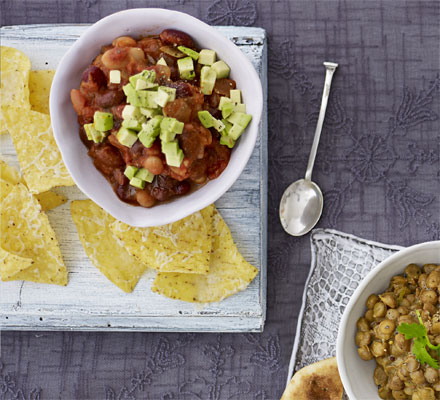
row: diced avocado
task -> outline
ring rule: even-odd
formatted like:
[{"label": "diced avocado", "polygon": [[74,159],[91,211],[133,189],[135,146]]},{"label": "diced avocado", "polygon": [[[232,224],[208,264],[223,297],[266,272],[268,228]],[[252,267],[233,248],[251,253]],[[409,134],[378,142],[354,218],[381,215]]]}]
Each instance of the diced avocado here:
[{"label": "diced avocado", "polygon": [[170,99],[170,97],[168,93],[160,88],[159,88],[157,92],[157,95],[155,100],[158,105],[162,107],[166,107],[165,106],[168,102]]},{"label": "diced avocado", "polygon": [[127,101],[130,105],[138,107],[142,106],[141,101],[136,91],[133,86],[129,83],[123,86],[124,95],[125,94],[127,98]]},{"label": "diced avocado", "polygon": [[215,119],[214,118],[214,123],[213,127],[219,132],[220,132],[224,131],[225,127],[225,125],[221,120]]},{"label": "diced avocado", "polygon": [[165,155],[167,164],[170,166],[176,167],[180,167],[182,161],[184,157],[183,151],[180,149],[177,141],[172,141],[170,142],[162,142],[162,151]]},{"label": "diced avocado", "polygon": [[161,112],[162,111],[158,108],[152,109],[141,107],[140,109],[140,113],[144,116],[148,118],[152,118],[155,116],[160,114]]},{"label": "diced avocado", "polygon": [[227,135],[233,139],[233,140],[237,140],[241,135],[243,132],[245,128],[242,126],[238,124],[233,124],[233,125],[229,130]]},{"label": "diced avocado", "polygon": [[109,79],[110,83],[119,84],[120,84],[121,80],[121,74],[119,70],[110,70],[109,75]]},{"label": "diced avocado", "polygon": [[154,178],[154,174],[151,173],[148,169],[144,168],[140,168],[136,173],[134,177],[150,183],[152,182]]},{"label": "diced avocado", "polygon": [[138,119],[141,117],[140,109],[137,107],[130,105],[126,105],[123,110],[122,112],[122,116],[124,120],[127,119],[133,119],[137,120]]},{"label": "diced avocado", "polygon": [[137,80],[141,79],[147,82],[154,83],[156,78],[156,74],[154,70],[145,70],[137,74],[133,75],[129,78],[129,81],[133,87],[134,88],[136,88],[136,84]]},{"label": "diced avocado", "polygon": [[252,117],[250,114],[245,114],[241,112],[233,112],[230,117],[226,119],[233,124],[237,124],[243,127],[244,128],[246,128],[250,121],[251,121]]},{"label": "diced avocado", "polygon": [[145,181],[142,180],[136,177],[132,177],[134,178],[131,178],[130,182],[129,182],[131,186],[141,189],[144,189],[145,185]]},{"label": "diced avocado", "polygon": [[230,98],[234,103],[239,104],[241,103],[241,91],[237,89],[234,89],[230,90]]},{"label": "diced avocado", "polygon": [[234,112],[237,112],[246,113],[246,105],[242,103],[240,104],[236,104],[233,109]]},{"label": "diced avocado", "polygon": [[[187,76],[194,72],[194,68],[193,59],[190,57],[186,57],[177,60],[178,67],[180,76],[182,77]],[[188,78],[183,78],[186,79]]]},{"label": "diced avocado", "polygon": [[162,116],[158,115],[156,116],[155,116],[146,123],[142,124],[142,131],[144,131],[149,135],[156,137],[159,135],[160,131],[160,125],[163,118]]},{"label": "diced avocado", "polygon": [[203,65],[212,65],[216,60],[216,52],[213,50],[206,49],[202,49],[199,53],[199,57],[198,62]]},{"label": "diced avocado", "polygon": [[95,111],[94,116],[94,125],[95,129],[102,132],[110,130],[113,128],[113,114],[111,113],[103,112],[99,111]]},{"label": "diced avocado", "polygon": [[148,88],[148,83],[146,80],[142,79],[138,79],[136,82],[135,87],[136,90],[143,90]]},{"label": "diced avocado", "polygon": [[193,80],[195,77],[195,72],[193,71],[189,72],[186,72],[180,75],[181,78],[185,80]]},{"label": "diced avocado", "polygon": [[174,101],[176,98],[176,89],[171,87],[164,86],[160,86],[158,89],[158,91],[161,90],[167,92],[169,95],[170,96],[169,101]]},{"label": "diced avocado", "polygon": [[229,132],[229,131],[232,126],[233,126],[230,122],[225,119],[222,119],[223,125],[224,123],[225,127],[224,131],[220,134],[225,135]]},{"label": "diced avocado", "polygon": [[128,129],[129,129],[140,132],[139,131],[142,129],[142,125],[140,121],[138,120],[131,119],[127,119],[122,122],[122,126]]},{"label": "diced avocado", "polygon": [[200,77],[200,84],[201,92],[206,95],[208,95],[212,94],[213,89],[215,85],[216,79],[217,76],[215,72],[212,68],[208,66],[204,66],[201,70]]},{"label": "diced avocado", "polygon": [[99,131],[95,129],[94,125],[91,122],[90,124],[86,124],[84,125],[84,129],[88,139],[96,143],[99,143],[103,141],[103,140],[106,136],[104,132]]},{"label": "diced avocado", "polygon": [[133,144],[137,141],[138,137],[135,131],[128,129],[124,127],[121,127],[118,132],[117,134],[117,138],[120,143],[127,147],[132,147]]},{"label": "diced avocado", "polygon": [[142,91],[136,91],[136,96],[138,97],[140,104],[141,107],[148,108],[157,108],[158,106],[156,102],[157,94],[157,92],[153,91],[146,91],[140,90]]},{"label": "diced avocado", "polygon": [[125,176],[130,180],[132,179],[135,174],[138,170],[138,168],[137,167],[131,166],[128,165],[125,170],[124,173]]},{"label": "diced avocado", "polygon": [[146,131],[142,130],[138,135],[138,137],[140,141],[146,148],[150,148],[153,144],[156,139],[157,138],[153,136],[148,134]]},{"label": "diced avocado", "polygon": [[180,122],[176,119],[174,118],[167,117],[163,118],[160,124],[160,137],[163,142],[169,142],[173,140],[174,140],[176,134],[180,134],[183,132],[184,124],[185,123]]},{"label": "diced avocado", "polygon": [[160,65],[167,66],[167,64],[164,58],[162,57],[157,61],[156,65]]},{"label": "diced avocado", "polygon": [[224,104],[222,110],[221,108],[222,113],[222,117],[226,119],[227,118],[231,115],[233,111],[235,106],[233,106],[235,105],[231,102]]},{"label": "diced avocado", "polygon": [[227,78],[229,76],[230,70],[229,66],[223,61],[221,60],[212,64],[211,68],[215,71],[217,75],[217,79]]},{"label": "diced avocado", "polygon": [[177,48],[183,53],[189,56],[193,59],[197,61],[199,57],[199,53],[187,47],[183,46],[178,46]]},{"label": "diced avocado", "polygon": [[220,138],[220,144],[225,145],[230,148],[233,148],[235,144],[235,140],[230,137],[231,136],[226,135],[222,135]]},{"label": "diced avocado", "polygon": [[218,108],[220,110],[222,110],[225,104],[230,103],[232,104],[232,100],[229,97],[223,96],[220,99],[220,100]]},{"label": "diced avocado", "polygon": [[205,128],[210,128],[214,126],[214,122],[215,118],[209,113],[209,111],[204,110],[198,112],[198,116],[201,123]]}]

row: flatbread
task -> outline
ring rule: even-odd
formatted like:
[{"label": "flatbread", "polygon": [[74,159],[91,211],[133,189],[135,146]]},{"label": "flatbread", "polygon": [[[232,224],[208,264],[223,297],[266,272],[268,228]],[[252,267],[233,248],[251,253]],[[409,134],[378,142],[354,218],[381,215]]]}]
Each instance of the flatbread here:
[{"label": "flatbread", "polygon": [[336,357],[323,360],[307,366],[297,371],[290,381],[280,400],[342,400],[343,388],[337,366]]},{"label": "flatbread", "polygon": [[178,273],[158,273],[152,285],[152,291],[174,299],[190,302],[198,302],[203,303],[220,301],[240,291],[245,289],[258,273],[257,269],[246,261],[239,252],[233,241],[230,231],[228,227],[218,211],[214,209],[212,223],[213,227],[212,232],[212,249],[209,267],[209,272],[205,275]]}]

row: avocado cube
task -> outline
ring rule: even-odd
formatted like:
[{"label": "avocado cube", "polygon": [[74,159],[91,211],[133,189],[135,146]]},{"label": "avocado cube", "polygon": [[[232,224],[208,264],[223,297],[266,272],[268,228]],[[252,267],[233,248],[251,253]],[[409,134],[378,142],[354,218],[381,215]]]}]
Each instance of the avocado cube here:
[{"label": "avocado cube", "polygon": [[94,125],[95,129],[102,132],[110,130],[113,128],[113,114],[111,113],[96,111],[94,114]]},{"label": "avocado cube", "polygon": [[157,94],[157,92],[151,91],[146,91],[140,90],[142,91],[136,91],[136,96],[139,98],[140,106],[146,108],[157,108],[158,106],[156,102]]},{"label": "avocado cube", "polygon": [[135,178],[137,178],[150,183],[152,182],[154,178],[154,174],[151,173],[148,169],[144,168],[140,168],[135,174]]},{"label": "avocado cube", "polygon": [[124,120],[127,119],[132,119],[136,120],[140,118],[141,116],[140,109],[137,107],[130,105],[126,105],[123,110],[122,112],[122,116]]},{"label": "avocado cube", "polygon": [[186,72],[180,75],[181,79],[188,80],[193,80],[195,77],[195,72],[193,71],[189,71],[191,72]]},{"label": "avocado cube", "polygon": [[93,140],[93,131],[97,131],[96,130],[93,125],[93,123],[88,123],[90,124],[85,124],[83,127],[85,132],[88,139],[89,140]]},{"label": "avocado cube", "polygon": [[205,66],[201,68],[200,79],[200,84],[201,92],[206,95],[208,95],[212,94],[213,88],[214,88],[217,76],[215,71],[210,67],[209,66]]},{"label": "avocado cube", "polygon": [[145,181],[142,180],[136,177],[133,177],[129,182],[131,186],[141,189],[144,189],[145,185]]},{"label": "avocado cube", "polygon": [[223,96],[220,99],[220,100],[218,108],[220,110],[222,110],[224,106],[228,103],[229,103],[233,104],[232,100],[229,97]]},{"label": "avocado cube", "polygon": [[236,112],[240,112],[245,114],[246,112],[246,105],[241,103],[242,104],[237,104],[233,107],[233,111]]},{"label": "avocado cube", "polygon": [[142,130],[138,135],[138,137],[140,141],[146,148],[150,148],[153,144],[156,139],[156,137],[147,133],[145,130]]},{"label": "avocado cube", "polygon": [[222,117],[225,119],[229,117],[232,113],[234,109],[235,105],[231,102],[224,104],[222,110],[221,108],[222,113]]},{"label": "avocado cube", "polygon": [[176,89],[171,87],[164,86],[160,86],[158,89],[158,91],[161,90],[167,92],[169,95],[169,101],[174,101],[176,98]]},{"label": "avocado cube", "polygon": [[142,106],[140,98],[137,93],[133,86],[129,83],[123,86],[124,95],[125,94],[127,98],[127,101],[130,105],[138,107]]},{"label": "avocado cube", "polygon": [[142,125],[140,121],[138,120],[131,119],[127,119],[122,122],[122,126],[128,129],[130,129],[138,132],[142,129]]},{"label": "avocado cube", "polygon": [[121,127],[118,132],[117,134],[117,138],[120,143],[127,147],[132,147],[135,142],[137,141],[138,137],[135,131],[128,129],[124,127]]},{"label": "avocado cube", "polygon": [[152,118],[157,115],[159,115],[161,114],[161,110],[158,108],[153,109],[141,107],[140,109],[140,113],[144,116],[148,118]]},{"label": "avocado cube", "polygon": [[227,135],[230,129],[233,125],[225,119],[222,119],[222,123],[225,125],[225,129],[221,132],[221,135]]},{"label": "avocado cube", "polygon": [[220,143],[221,145],[225,145],[230,148],[233,148],[235,144],[235,140],[230,137],[231,136],[226,135],[222,135],[220,139]]},{"label": "avocado cube", "polygon": [[160,125],[163,118],[162,116],[158,115],[151,119],[146,123],[142,124],[142,129],[146,134],[151,136],[155,138],[159,135],[160,131]]},{"label": "avocado cube", "polygon": [[126,169],[125,169],[124,174],[130,181],[138,170],[138,168],[136,167],[127,165]]},{"label": "avocado cube", "polygon": [[168,93],[159,87],[155,101],[156,101],[157,105],[158,105],[162,107],[166,107],[165,106],[170,99],[170,97]]},{"label": "avocado cube", "polygon": [[164,58],[162,57],[157,61],[156,65],[160,65],[167,66],[167,64]]},{"label": "avocado cube", "polygon": [[146,84],[149,83],[145,80],[143,79],[139,79],[136,81],[135,88],[137,90],[142,90],[147,89],[148,85]]},{"label": "avocado cube", "polygon": [[109,82],[112,83],[116,84],[120,84],[121,80],[121,74],[119,70],[110,70],[109,75]]},{"label": "avocado cube", "polygon": [[233,140],[237,140],[241,135],[243,132],[245,128],[242,126],[238,124],[233,124],[233,126],[229,129],[228,134],[228,136],[232,138]]},{"label": "avocado cube", "polygon": [[246,128],[250,121],[251,121],[252,117],[250,114],[245,114],[241,112],[234,112],[226,119],[230,122],[235,125],[236,123],[244,128]]},{"label": "avocado cube", "polygon": [[182,150],[180,149],[177,141],[172,141],[170,142],[162,142],[162,151],[165,155],[167,164],[170,166],[176,167],[180,167],[182,161],[184,156]]},{"label": "avocado cube", "polygon": [[193,60],[191,57],[186,57],[177,60],[178,67],[180,76],[183,77],[181,76],[187,75],[194,71],[194,67]]},{"label": "avocado cube", "polygon": [[234,89],[230,90],[230,98],[234,103],[239,104],[241,103],[241,91],[237,89]]},{"label": "avocado cube", "polygon": [[214,50],[206,49],[202,49],[199,53],[199,57],[198,62],[203,65],[212,65],[216,60],[216,53]]},{"label": "avocado cube", "polygon": [[141,79],[147,82],[154,83],[156,79],[156,74],[154,70],[145,70],[137,74],[133,75],[129,78],[129,81],[133,87],[134,88],[136,88],[136,84],[139,79]]},{"label": "avocado cube", "polygon": [[94,125],[91,122],[90,124],[86,124],[84,125],[84,129],[86,133],[88,139],[91,140],[96,143],[101,143],[104,139],[106,136],[104,132],[99,131],[95,129]]},{"label": "avocado cube", "polygon": [[219,133],[225,130],[225,125],[221,120],[215,119],[214,120],[214,124],[213,126]]},{"label": "avocado cube", "polygon": [[210,128],[214,126],[214,122],[215,118],[206,110],[204,110],[198,112],[198,116],[201,123],[205,128]]},{"label": "avocado cube", "polygon": [[174,141],[176,134],[175,132],[169,131],[161,131],[160,133],[160,137],[161,141],[166,143]]},{"label": "avocado cube", "polygon": [[178,46],[177,48],[183,53],[191,57],[192,59],[197,61],[199,57],[199,53],[187,47],[183,46]]},{"label": "avocado cube", "polygon": [[211,68],[216,72],[217,78],[217,79],[228,78],[230,72],[230,68],[229,67],[224,61],[220,60],[212,64]]}]

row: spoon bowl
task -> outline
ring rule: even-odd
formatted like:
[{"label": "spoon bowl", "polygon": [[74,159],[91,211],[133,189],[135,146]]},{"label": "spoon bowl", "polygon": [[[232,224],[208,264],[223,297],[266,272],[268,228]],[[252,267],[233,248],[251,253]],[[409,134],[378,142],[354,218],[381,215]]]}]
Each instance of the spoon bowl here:
[{"label": "spoon bowl", "polygon": [[320,218],[323,208],[323,196],[321,191],[317,184],[309,180],[301,179],[291,184],[285,191],[281,199],[280,206],[280,220],[283,227],[286,232],[293,236],[301,236],[309,232],[316,224]]}]

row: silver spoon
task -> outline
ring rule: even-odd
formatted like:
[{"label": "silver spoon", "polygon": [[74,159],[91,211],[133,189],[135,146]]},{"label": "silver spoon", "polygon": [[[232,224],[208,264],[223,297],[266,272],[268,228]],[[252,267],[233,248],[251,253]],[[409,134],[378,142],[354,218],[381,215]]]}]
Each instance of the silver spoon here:
[{"label": "silver spoon", "polygon": [[317,184],[311,181],[311,177],[321,133],[328,101],[332,79],[338,64],[329,62],[324,62],[326,73],[321,105],[313,142],[306,172],[305,178],[297,181],[288,186],[281,199],[280,206],[280,218],[282,226],[287,233],[293,236],[301,236],[309,232],[317,223],[322,213],[323,205],[323,196],[321,191]]}]

